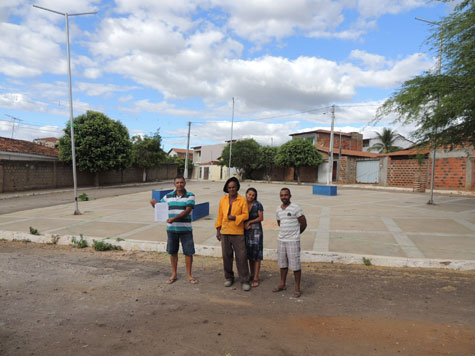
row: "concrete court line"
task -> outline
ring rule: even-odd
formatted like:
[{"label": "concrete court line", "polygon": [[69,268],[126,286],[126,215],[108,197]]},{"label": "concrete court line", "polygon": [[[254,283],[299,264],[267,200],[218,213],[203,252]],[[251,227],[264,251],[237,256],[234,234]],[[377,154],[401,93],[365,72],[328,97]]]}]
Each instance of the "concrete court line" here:
[{"label": "concrete court line", "polygon": [[13,221],[6,222],[0,223],[0,227],[2,225],[5,225],[15,223],[19,223],[27,221],[32,219],[32,217],[28,217],[30,218],[25,218]]},{"label": "concrete court line", "polygon": [[[461,225],[462,225],[470,230],[475,232],[475,224],[473,224],[463,219],[459,218],[452,219]],[[475,238],[475,235],[474,236]]]},{"label": "concrete court line", "polygon": [[124,233],[120,234],[115,237],[119,238],[125,238],[130,236],[136,233],[145,231],[158,226],[157,224],[153,223],[152,224],[148,224],[144,226],[134,229]]},{"label": "concrete court line", "polygon": [[[424,236],[450,237],[474,237],[474,235],[472,234],[462,234],[448,233],[426,232],[406,232],[407,235]],[[385,234],[392,233],[389,231],[367,230],[332,230],[329,232],[342,233],[354,233],[375,234]]]},{"label": "concrete court line", "polygon": [[406,234],[406,233],[401,230],[397,225],[392,218],[388,217],[381,217],[381,219],[395,239],[399,245],[401,249],[405,252],[408,257],[413,258],[425,258],[424,254],[423,254]]},{"label": "concrete court line", "polygon": [[315,238],[313,246],[313,250],[323,252],[329,252],[330,230],[330,219],[331,207],[323,207],[320,217],[319,226],[315,235]]},{"label": "concrete court line", "polygon": [[88,221],[83,221],[68,225],[60,227],[47,230],[44,231],[44,233],[51,233],[64,229],[71,227],[83,225],[97,220],[86,220]]},{"label": "concrete court line", "polygon": [[214,235],[212,236],[200,244],[201,245],[213,246],[217,246],[220,242],[217,240],[216,235]]}]

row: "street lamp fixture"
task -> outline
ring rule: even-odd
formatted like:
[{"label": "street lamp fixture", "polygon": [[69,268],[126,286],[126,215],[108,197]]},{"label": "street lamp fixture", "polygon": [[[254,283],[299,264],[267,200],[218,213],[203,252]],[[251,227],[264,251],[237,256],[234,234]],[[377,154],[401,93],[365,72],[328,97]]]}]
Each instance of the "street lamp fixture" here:
[{"label": "street lamp fixture", "polygon": [[81,215],[78,204],[77,187],[76,163],[75,148],[74,134],[73,117],[73,107],[72,96],[71,75],[70,55],[69,40],[69,24],[68,20],[69,16],[73,16],[88,15],[96,14],[98,12],[71,13],[64,13],[50,9],[38,6],[39,5],[33,5],[33,7],[54,13],[65,16],[66,39],[67,51],[68,73],[69,102],[70,120],[71,146],[72,160],[73,176],[74,190],[75,208],[74,215]]}]

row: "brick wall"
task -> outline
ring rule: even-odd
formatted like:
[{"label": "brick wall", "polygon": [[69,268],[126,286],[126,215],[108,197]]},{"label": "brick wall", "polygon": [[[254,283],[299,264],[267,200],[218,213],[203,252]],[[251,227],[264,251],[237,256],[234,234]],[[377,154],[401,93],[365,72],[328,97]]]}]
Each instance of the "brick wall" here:
[{"label": "brick wall", "polygon": [[426,176],[427,168],[427,159],[420,162],[416,159],[409,159],[405,158],[401,159],[397,158],[389,158],[388,165],[387,179],[387,183],[389,186],[404,187],[414,187],[415,181],[419,181],[421,178]]},{"label": "brick wall", "polygon": [[317,167],[300,167],[299,171],[300,173],[300,178],[301,182],[317,182],[318,176],[318,174]]},{"label": "brick wall", "polygon": [[[434,178],[434,188],[436,189],[440,188],[445,189],[466,189],[467,157],[460,157],[438,158],[436,157],[435,173]],[[429,170],[428,175],[428,186],[430,186],[431,174],[431,170]],[[431,158],[429,161],[429,168],[432,164]]]},{"label": "brick wall", "polygon": [[[20,161],[4,160],[0,162],[0,192],[8,192],[41,189],[47,189],[73,186],[73,180],[72,167],[60,161]],[[126,183],[142,182],[142,169],[133,167],[121,171],[114,171],[104,172],[99,175],[99,181],[100,185],[106,185]],[[173,178],[177,172],[177,166],[174,164],[165,164],[148,170],[147,181],[155,181]],[[92,186],[94,183],[94,174],[77,171],[77,183],[79,187],[84,186]]]},{"label": "brick wall", "polygon": [[[341,145],[343,149],[362,151],[362,135],[357,133],[353,133],[351,137],[346,135],[342,135],[341,139],[342,143]],[[317,147],[330,148],[330,134],[324,133],[317,133]],[[334,148],[337,149],[340,147],[340,137],[338,134],[334,134]]]}]

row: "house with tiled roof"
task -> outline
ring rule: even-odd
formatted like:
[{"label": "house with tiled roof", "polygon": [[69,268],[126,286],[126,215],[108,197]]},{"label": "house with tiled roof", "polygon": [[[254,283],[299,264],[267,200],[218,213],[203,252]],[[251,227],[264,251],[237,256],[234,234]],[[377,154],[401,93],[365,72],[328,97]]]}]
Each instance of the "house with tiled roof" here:
[{"label": "house with tiled roof", "polygon": [[33,140],[34,143],[45,146],[53,148],[58,148],[59,144],[59,139],[56,137],[49,137],[45,138],[37,138]]},{"label": "house with tiled roof", "polygon": [[[167,152],[168,156],[175,157],[183,158],[183,160],[186,156],[186,149],[176,148],[172,148]],[[193,160],[193,150],[189,150],[189,159],[192,160]]]},{"label": "house with tiled roof", "polygon": [[21,160],[50,161],[57,161],[58,159],[59,152],[57,148],[53,148],[38,144],[29,141],[0,137],[0,160]]}]

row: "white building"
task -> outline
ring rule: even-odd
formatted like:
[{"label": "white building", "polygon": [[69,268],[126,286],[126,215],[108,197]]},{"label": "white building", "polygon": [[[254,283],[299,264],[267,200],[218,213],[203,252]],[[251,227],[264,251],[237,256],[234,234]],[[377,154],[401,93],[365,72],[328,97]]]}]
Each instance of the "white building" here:
[{"label": "white building", "polygon": [[[395,134],[395,139],[393,143],[393,146],[403,148],[401,149],[406,149],[412,147],[415,143],[407,139],[403,136],[399,134]],[[375,137],[369,138],[364,138],[363,141],[363,152],[368,152],[369,148],[373,146],[378,143],[381,143],[381,141],[376,135]]]}]

